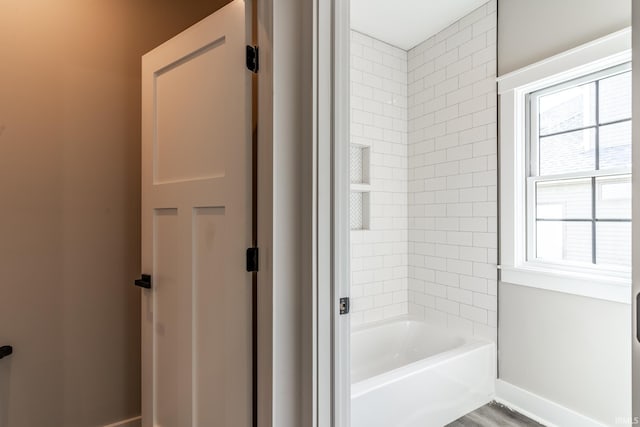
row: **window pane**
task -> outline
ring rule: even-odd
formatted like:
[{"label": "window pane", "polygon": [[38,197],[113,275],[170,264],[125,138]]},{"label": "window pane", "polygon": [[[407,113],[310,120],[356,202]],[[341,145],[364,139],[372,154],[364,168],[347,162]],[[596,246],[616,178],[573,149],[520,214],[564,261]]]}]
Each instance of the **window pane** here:
[{"label": "window pane", "polygon": [[596,264],[601,265],[631,266],[631,222],[598,222],[596,228],[596,241],[597,253]]},{"label": "window pane", "polygon": [[631,134],[631,121],[600,127],[600,140],[599,161],[601,170],[616,168],[631,168],[631,143],[632,139]]},{"label": "window pane", "polygon": [[631,72],[625,72],[625,73],[601,80],[599,84],[600,86],[600,123],[606,123],[623,119],[631,118]]},{"label": "window pane", "polygon": [[536,206],[537,218],[544,219],[590,219],[592,216],[592,190],[591,179],[579,179],[574,180],[568,180],[544,182],[538,182],[536,187]]},{"label": "window pane", "polygon": [[539,97],[539,130],[541,136],[563,131],[572,130],[594,125],[596,116],[595,111],[595,83],[587,84],[567,89],[547,95]]},{"label": "window pane", "polygon": [[598,219],[631,219],[631,197],[632,193],[631,180],[631,175],[623,175],[625,176],[604,177],[596,179],[596,214]]},{"label": "window pane", "polygon": [[586,130],[572,132],[550,137],[546,137],[540,138],[539,151],[540,171],[540,175],[548,175],[591,170],[595,169],[595,129],[588,129]]},{"label": "window pane", "polygon": [[592,263],[592,222],[544,221],[537,221],[537,258],[546,261],[566,261],[584,263]]}]

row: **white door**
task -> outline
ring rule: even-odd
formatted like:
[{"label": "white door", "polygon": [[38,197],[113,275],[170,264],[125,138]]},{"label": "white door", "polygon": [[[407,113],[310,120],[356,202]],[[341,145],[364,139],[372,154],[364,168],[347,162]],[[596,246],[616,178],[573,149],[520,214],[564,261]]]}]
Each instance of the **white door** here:
[{"label": "white door", "polygon": [[251,273],[247,273],[245,251],[251,244],[251,74],[245,67],[245,49],[248,39],[248,1],[237,0],[144,56],[142,62],[142,272],[151,276],[151,288],[142,292],[143,427],[247,427],[252,423]]}]

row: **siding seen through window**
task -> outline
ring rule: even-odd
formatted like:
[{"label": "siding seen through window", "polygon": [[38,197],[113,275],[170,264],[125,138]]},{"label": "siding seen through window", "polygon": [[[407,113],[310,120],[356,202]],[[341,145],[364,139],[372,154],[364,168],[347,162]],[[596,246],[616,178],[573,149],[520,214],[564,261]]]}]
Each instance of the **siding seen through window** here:
[{"label": "siding seen through window", "polygon": [[528,260],[547,263],[577,265],[593,265],[610,269],[629,269],[631,262],[631,73],[629,64],[529,94],[529,169],[527,185]]}]

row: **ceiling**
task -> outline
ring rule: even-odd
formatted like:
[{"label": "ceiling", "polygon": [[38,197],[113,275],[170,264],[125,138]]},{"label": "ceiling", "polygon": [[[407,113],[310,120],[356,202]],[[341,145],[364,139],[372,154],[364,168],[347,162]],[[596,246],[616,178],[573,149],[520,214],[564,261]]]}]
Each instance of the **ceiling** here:
[{"label": "ceiling", "polygon": [[403,49],[408,50],[414,47],[487,2],[487,0],[351,0],[351,28],[385,42]]}]

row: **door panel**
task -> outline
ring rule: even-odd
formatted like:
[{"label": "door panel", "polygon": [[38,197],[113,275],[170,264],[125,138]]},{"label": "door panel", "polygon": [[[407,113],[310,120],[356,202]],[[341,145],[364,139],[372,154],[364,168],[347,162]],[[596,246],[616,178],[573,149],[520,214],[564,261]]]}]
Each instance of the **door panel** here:
[{"label": "door panel", "polygon": [[[229,70],[215,65],[228,63],[233,53],[226,40],[222,37],[195,53],[158,72],[155,78],[157,134],[156,140],[154,182],[158,183],[223,176],[226,157],[225,144],[211,144],[210,141],[221,141],[225,137],[226,127],[225,120],[229,119],[226,109],[226,100],[230,100],[237,96],[233,82],[238,80],[237,70]],[[209,73],[216,69],[215,78]],[[183,140],[189,140],[188,144],[184,144]]]},{"label": "door panel", "polygon": [[164,426],[181,425],[190,425],[190,411],[180,410],[190,407],[191,381],[189,353],[181,350],[189,347],[191,325],[189,314],[191,310],[188,283],[180,274],[180,259],[175,256],[175,246],[180,237],[179,217],[177,209],[155,209],[154,214],[154,255],[155,261],[154,276],[153,309],[155,367],[154,376],[156,380],[154,387],[157,423]]},{"label": "door panel", "polygon": [[[196,425],[215,425],[215,419],[210,418],[216,414],[224,414],[227,404],[225,391],[215,385],[223,383],[232,385],[234,372],[230,372],[225,368],[232,363],[234,354],[243,349],[233,348],[219,348],[216,341],[222,337],[223,342],[232,342],[227,333],[233,333],[235,329],[227,327],[225,320],[234,314],[228,312],[233,309],[233,297],[223,288],[215,286],[217,276],[224,276],[226,272],[224,260],[225,242],[228,238],[226,231],[225,208],[199,208],[194,211],[195,224],[193,229],[194,249],[194,314],[197,326],[209,332],[205,334],[196,334],[194,363],[196,396],[195,409],[197,420]],[[208,301],[220,301],[222,310],[210,310]],[[213,381],[199,381],[200,378],[211,378]]]},{"label": "door panel", "polygon": [[250,426],[252,417],[251,397],[251,276],[245,269],[245,249],[251,245],[251,76],[245,67],[246,23],[245,1],[236,0],[206,19],[143,57],[143,186],[142,203],[143,249],[142,255],[143,273],[152,273],[152,288],[143,292],[143,425],[168,427],[205,426]]}]

